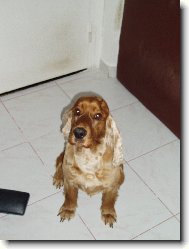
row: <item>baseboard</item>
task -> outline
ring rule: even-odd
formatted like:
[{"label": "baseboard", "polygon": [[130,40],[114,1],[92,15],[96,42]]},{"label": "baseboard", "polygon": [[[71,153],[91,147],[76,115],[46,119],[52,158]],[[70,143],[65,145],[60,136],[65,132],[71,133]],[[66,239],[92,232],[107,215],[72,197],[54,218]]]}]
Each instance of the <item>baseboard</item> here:
[{"label": "baseboard", "polygon": [[116,78],[117,71],[117,67],[111,66],[105,63],[104,61],[100,60],[100,67],[101,71],[102,71],[110,78]]}]

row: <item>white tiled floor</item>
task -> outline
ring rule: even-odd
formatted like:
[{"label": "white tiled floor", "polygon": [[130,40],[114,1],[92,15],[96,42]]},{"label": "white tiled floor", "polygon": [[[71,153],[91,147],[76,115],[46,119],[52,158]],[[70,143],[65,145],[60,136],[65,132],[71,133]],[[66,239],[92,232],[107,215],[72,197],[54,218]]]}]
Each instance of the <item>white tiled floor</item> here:
[{"label": "white tiled floor", "polygon": [[[24,216],[19,216],[0,214],[0,239],[19,240],[129,240],[180,240],[180,140],[167,128],[115,79],[107,78],[103,73],[96,71],[85,71],[78,74],[12,93],[0,96],[0,188],[16,189],[29,192],[31,196]],[[55,169],[54,165],[56,157],[63,150],[64,140],[59,130],[61,125],[60,117],[62,109],[69,105],[74,97],[79,95],[83,92],[95,92],[107,100],[113,116],[121,132],[124,146],[126,179],[120,190],[119,196],[116,205],[118,220],[112,229],[102,223],[100,216],[101,195],[96,195],[91,198],[84,193],[80,192],[76,217],[69,222],[60,223],[57,214],[59,209],[63,202],[62,191],[56,190],[52,184],[52,177]]]}]

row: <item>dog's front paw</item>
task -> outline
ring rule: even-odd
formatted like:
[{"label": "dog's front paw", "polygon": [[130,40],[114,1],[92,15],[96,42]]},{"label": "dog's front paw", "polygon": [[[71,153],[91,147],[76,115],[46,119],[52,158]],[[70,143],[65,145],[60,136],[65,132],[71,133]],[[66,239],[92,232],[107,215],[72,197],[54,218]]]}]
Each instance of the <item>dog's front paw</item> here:
[{"label": "dog's front paw", "polygon": [[112,210],[113,211],[107,212],[109,211],[104,212],[106,211],[102,211],[102,217],[101,215],[103,222],[104,220],[105,225],[108,224],[109,224],[109,225],[112,229],[113,227],[114,222],[116,222],[117,216],[116,217],[116,212]]},{"label": "dog's front paw", "polygon": [[61,188],[63,185],[63,178],[58,177],[57,178],[56,173],[53,178],[53,185],[57,188]]},{"label": "dog's front paw", "polygon": [[60,215],[60,222],[63,222],[64,220],[68,220],[68,221],[74,217],[75,215],[75,209],[70,209],[65,207],[61,207],[59,212],[58,215]]}]

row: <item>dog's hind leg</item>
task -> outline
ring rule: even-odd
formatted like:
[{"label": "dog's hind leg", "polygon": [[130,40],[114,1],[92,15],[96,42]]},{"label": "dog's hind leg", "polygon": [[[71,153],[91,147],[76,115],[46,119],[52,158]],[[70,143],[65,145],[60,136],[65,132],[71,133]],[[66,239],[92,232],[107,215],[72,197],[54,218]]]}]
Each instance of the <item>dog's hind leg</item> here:
[{"label": "dog's hind leg", "polygon": [[53,177],[53,185],[57,186],[55,187],[58,188],[59,188],[63,186],[63,171],[62,167],[64,156],[64,151],[57,157],[56,162],[56,171]]}]

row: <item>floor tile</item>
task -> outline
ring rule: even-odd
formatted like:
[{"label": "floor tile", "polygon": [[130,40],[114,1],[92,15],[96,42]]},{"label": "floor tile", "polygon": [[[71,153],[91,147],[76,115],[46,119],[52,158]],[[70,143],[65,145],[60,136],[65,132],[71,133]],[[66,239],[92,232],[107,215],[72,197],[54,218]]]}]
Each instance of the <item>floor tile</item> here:
[{"label": "floor tile", "polygon": [[29,204],[41,199],[53,193],[58,192],[52,185],[52,179],[47,172],[46,168],[41,162],[30,146],[26,143],[22,144],[13,148],[2,151],[0,153],[1,170],[0,177],[1,188],[7,189],[11,189],[20,191],[29,192],[30,194]]},{"label": "floor tile", "polygon": [[[36,86],[0,97],[0,176],[1,188],[16,189],[22,191],[28,191],[31,195],[28,207],[24,216],[6,215],[0,212],[0,238],[16,240],[93,240],[95,236],[99,240],[146,240],[179,239],[180,232],[179,227],[179,184],[180,164],[179,153],[180,146],[179,141],[171,131],[149,111],[115,79],[110,79],[103,73],[96,70],[88,70],[41,85]],[[104,225],[101,219],[100,209],[101,203],[101,194],[90,197],[79,190],[79,196],[77,214],[75,218],[69,222],[60,223],[57,214],[59,209],[63,202],[62,191],[56,190],[52,184],[52,176],[55,170],[55,159],[64,148],[64,140],[60,130],[61,122],[60,118],[62,110],[67,106],[75,95],[93,91],[99,94],[107,100],[115,120],[120,129],[123,140],[125,158],[128,163],[125,166],[126,179],[120,190],[116,206],[118,218],[113,229]],[[173,212],[175,215],[172,219]]]},{"label": "floor tile", "polygon": [[47,82],[45,83],[32,86],[29,87],[24,89],[19,89],[15,91],[5,94],[1,95],[1,99],[4,103],[4,101],[18,97],[29,94],[33,92],[36,92],[43,89],[50,87],[55,86],[55,81],[50,81],[52,82]]},{"label": "floor tile", "polygon": [[60,86],[70,97],[75,99],[75,96],[80,96],[84,95],[97,94],[103,97],[107,102],[109,106],[110,110],[112,110],[120,107],[126,105],[130,104],[137,101],[137,99],[128,91],[126,89],[120,82],[115,79],[109,78],[96,79],[89,77],[85,78],[84,78],[73,81],[67,83],[59,84]]},{"label": "floor tile", "polygon": [[2,150],[20,143],[24,142],[24,139],[21,133],[7,111],[4,106],[0,103],[0,150]]},{"label": "floor tile", "polygon": [[181,220],[180,213],[177,215],[176,216],[177,220],[181,221],[179,220]]},{"label": "floor tile", "polygon": [[62,109],[70,103],[70,101],[67,96],[63,93],[60,88],[56,86],[54,87],[48,88],[40,91],[23,96],[10,100],[6,101],[5,104],[9,111],[16,121],[19,126],[22,130],[27,139],[33,139],[39,137],[52,131],[59,131],[61,123],[60,116]]},{"label": "floor tile", "polygon": [[91,234],[78,216],[77,213],[73,220],[68,221],[60,222],[57,214],[60,207],[62,205],[63,199],[62,193],[58,193],[34,204],[27,207],[26,212],[24,216],[17,216],[9,215],[0,219],[0,238],[4,240],[95,240]]},{"label": "floor tile", "polygon": [[157,224],[170,217],[170,213],[155,196],[144,184],[128,166],[125,170],[126,179],[124,183],[121,187],[118,199],[116,205],[117,215],[118,217],[113,229],[108,226],[105,226],[101,219],[100,209],[101,201],[101,194],[95,196],[89,197],[84,193],[79,193],[78,212],[82,218],[94,235],[97,240],[129,240],[138,235]]},{"label": "floor tile", "polygon": [[51,176],[54,175],[55,171],[55,165],[56,159],[58,156],[63,150],[64,144],[64,140],[63,135],[59,132],[50,132],[48,134],[38,138],[30,141],[34,149],[35,149],[42,160],[47,167],[48,171]]},{"label": "floor tile", "polygon": [[175,241],[180,240],[180,223],[174,218],[172,218],[168,220],[155,227],[141,235],[134,239],[135,240],[170,240]]},{"label": "floor tile", "polygon": [[127,162],[128,161],[156,148],[167,143],[176,139],[176,136],[159,120],[139,102],[112,112],[114,118],[120,130],[124,147],[125,158]]},{"label": "floor tile", "polygon": [[155,193],[175,215],[180,211],[180,143],[178,139],[177,141],[173,142],[154,151],[145,155],[134,160],[129,162],[129,164],[142,178],[150,187]]}]

